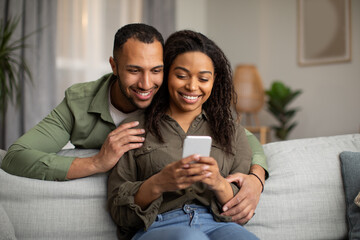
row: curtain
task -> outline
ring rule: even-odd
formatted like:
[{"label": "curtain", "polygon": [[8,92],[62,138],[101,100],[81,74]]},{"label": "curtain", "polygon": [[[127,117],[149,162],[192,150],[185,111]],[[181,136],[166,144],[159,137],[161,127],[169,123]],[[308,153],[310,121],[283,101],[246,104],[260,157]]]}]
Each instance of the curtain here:
[{"label": "curtain", "polygon": [[109,57],[112,56],[114,36],[117,30],[124,25],[133,22],[137,22],[141,21],[142,11],[142,0],[63,0],[58,1],[57,18],[57,51],[56,60],[57,88],[56,98],[59,103],[64,97],[64,91],[73,84],[83,82],[93,81],[112,71],[109,63]]},{"label": "curtain", "polygon": [[[26,75],[22,74],[25,77],[20,78],[21,95],[20,106],[15,106],[9,103],[6,116],[5,129],[0,129],[1,136],[3,136],[0,148],[7,149],[15,140],[45,117],[56,104],[54,96],[55,88],[55,74],[56,14],[57,0],[0,0],[0,14],[2,22],[6,18],[21,16],[14,38],[16,40],[23,36],[33,33],[25,42],[27,47],[23,49],[20,54],[24,56],[32,74],[33,81],[26,80]],[[24,71],[20,68],[19,71]]]},{"label": "curtain", "polygon": [[26,34],[36,31],[26,42],[29,48],[24,49],[25,58],[32,73],[33,83],[24,78],[21,83],[22,91],[21,107],[8,106],[6,125],[5,129],[0,129],[1,136],[5,136],[5,140],[0,142],[0,148],[6,149],[19,137],[45,117],[63,98],[65,89],[76,83],[96,80],[103,74],[111,72],[108,60],[112,53],[114,35],[119,28],[126,24],[133,22],[142,22],[155,26],[163,35],[164,39],[175,30],[175,0],[69,0],[0,0],[0,19],[16,16],[22,16],[15,39],[20,38],[22,33]]},{"label": "curtain", "polygon": [[175,31],[175,0],[144,0],[143,5],[143,22],[153,26],[162,34],[165,40],[169,35]]}]

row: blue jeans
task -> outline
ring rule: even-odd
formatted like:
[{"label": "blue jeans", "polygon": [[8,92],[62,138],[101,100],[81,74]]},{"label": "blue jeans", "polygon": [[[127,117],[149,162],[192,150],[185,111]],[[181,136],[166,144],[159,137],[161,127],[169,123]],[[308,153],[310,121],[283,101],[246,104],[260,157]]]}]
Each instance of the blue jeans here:
[{"label": "blue jeans", "polygon": [[147,231],[141,230],[134,235],[132,239],[135,240],[144,240],[163,239],[178,240],[182,239],[191,240],[212,240],[225,239],[234,240],[241,239],[252,240],[258,239],[255,235],[248,231],[242,226],[232,222],[217,222],[214,220],[212,215],[207,207],[196,205],[184,205],[183,209],[177,209],[158,215],[155,222],[151,225]]}]

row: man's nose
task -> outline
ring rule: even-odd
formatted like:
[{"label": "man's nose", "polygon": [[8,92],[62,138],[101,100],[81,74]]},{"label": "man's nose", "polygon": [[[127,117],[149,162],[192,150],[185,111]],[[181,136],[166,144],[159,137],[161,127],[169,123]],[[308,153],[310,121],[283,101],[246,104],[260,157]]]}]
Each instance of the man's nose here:
[{"label": "man's nose", "polygon": [[138,84],[138,87],[144,90],[147,90],[151,88],[152,86],[151,78],[151,74],[148,72],[144,72],[142,75],[142,76]]}]

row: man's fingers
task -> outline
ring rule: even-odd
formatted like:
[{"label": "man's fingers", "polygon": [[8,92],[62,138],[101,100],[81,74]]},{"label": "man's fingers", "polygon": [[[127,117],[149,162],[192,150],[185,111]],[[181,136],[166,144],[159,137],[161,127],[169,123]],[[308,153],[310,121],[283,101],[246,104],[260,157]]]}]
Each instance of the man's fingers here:
[{"label": "man's fingers", "polygon": [[116,133],[117,133],[122,131],[128,129],[135,127],[139,125],[139,122],[138,121],[134,121],[132,122],[126,123],[119,125],[116,129],[111,132]]},{"label": "man's fingers", "polygon": [[125,129],[121,131],[117,131],[115,130],[111,132],[108,136],[110,137],[108,138],[112,138],[116,140],[116,139],[120,139],[126,136],[133,135],[140,135],[145,133],[145,130],[143,129],[136,129],[133,128],[129,129]]},{"label": "man's fingers", "polygon": [[236,216],[232,218],[234,222],[239,223],[237,224],[243,225],[247,223],[247,222],[251,220],[251,218],[255,215],[253,210],[252,210],[244,217],[242,217],[238,219],[236,219]]},{"label": "man's fingers", "polygon": [[233,221],[239,223],[244,223],[248,221],[248,216],[253,216],[250,213],[254,211],[249,207],[248,207],[246,208],[245,208],[241,211],[239,211],[239,208],[235,209],[235,208],[230,210],[227,212],[222,214],[222,215],[231,216],[232,220]]},{"label": "man's fingers", "polygon": [[125,145],[131,143],[141,143],[145,141],[145,138],[143,137],[138,136],[134,136],[130,135],[131,136],[127,136],[122,138],[117,141],[114,141],[115,144]]},{"label": "man's fingers", "polygon": [[223,210],[225,215],[230,216],[231,216],[238,213],[240,211],[239,208],[233,208],[239,205],[243,200],[244,199],[241,195],[237,194],[223,206]]},{"label": "man's fingers", "polygon": [[234,209],[231,209],[235,206],[240,203],[240,199],[239,199],[236,197],[233,198],[224,205],[223,208],[224,213],[223,214],[227,216],[231,216],[231,215],[235,214]]},{"label": "man's fingers", "polygon": [[122,149],[124,153],[128,151],[134,149],[139,148],[144,144],[140,143],[130,143],[132,144],[128,144],[124,145],[123,149]]},{"label": "man's fingers", "polygon": [[116,148],[120,147],[123,145],[125,145],[131,143],[144,142],[145,140],[145,138],[140,136],[137,136],[143,133],[142,129],[130,129],[132,130],[127,130],[123,132],[116,134],[112,134],[114,133],[109,134],[107,141],[110,145],[112,145]]}]

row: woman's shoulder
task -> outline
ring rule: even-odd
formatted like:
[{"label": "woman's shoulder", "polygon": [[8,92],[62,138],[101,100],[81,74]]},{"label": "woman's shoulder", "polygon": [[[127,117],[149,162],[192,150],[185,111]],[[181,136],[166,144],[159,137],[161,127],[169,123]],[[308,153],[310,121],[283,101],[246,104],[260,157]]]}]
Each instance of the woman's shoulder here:
[{"label": "woman's shoulder", "polygon": [[144,126],[145,120],[145,115],[144,110],[137,110],[137,111],[130,113],[127,116],[120,124],[122,124],[130,122],[137,121],[139,122],[139,126]]},{"label": "woman's shoulder", "polygon": [[239,122],[238,121],[234,121],[234,125],[235,129],[234,128],[235,132],[234,130],[235,134],[233,135],[235,135],[235,139],[238,139],[240,135],[241,137],[242,135],[246,136],[246,130],[244,126]]},{"label": "woman's shoulder", "polygon": [[234,120],[233,123],[235,128],[235,132],[240,131],[244,131],[245,129],[243,125],[241,124],[242,123],[236,120]]}]

